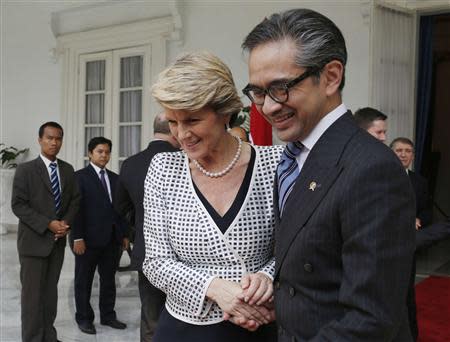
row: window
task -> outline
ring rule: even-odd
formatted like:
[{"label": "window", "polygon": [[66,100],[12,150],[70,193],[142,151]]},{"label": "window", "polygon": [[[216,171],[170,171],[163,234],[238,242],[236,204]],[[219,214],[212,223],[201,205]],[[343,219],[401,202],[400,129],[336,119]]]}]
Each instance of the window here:
[{"label": "window", "polygon": [[79,141],[83,143],[84,148],[78,148],[79,157],[84,161],[85,166],[88,162],[87,145],[90,139],[96,136],[104,136],[112,140],[113,146],[109,168],[118,171],[123,160],[145,148],[149,131],[151,116],[142,114],[149,112],[149,94],[144,95],[144,89],[149,89],[150,70],[150,46],[115,50],[106,52],[80,55],[79,75],[80,92],[79,107],[83,114],[79,116],[80,122]]}]

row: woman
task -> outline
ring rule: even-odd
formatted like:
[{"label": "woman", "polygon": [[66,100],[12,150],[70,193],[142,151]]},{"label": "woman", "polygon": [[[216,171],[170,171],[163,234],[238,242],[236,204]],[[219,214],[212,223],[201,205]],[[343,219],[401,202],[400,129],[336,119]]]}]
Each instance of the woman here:
[{"label": "woman", "polygon": [[[283,147],[254,147],[229,134],[226,129],[231,116],[240,112],[242,108],[230,71],[217,57],[207,52],[184,54],[161,73],[152,90],[153,97],[163,106],[172,133],[181,145],[182,152],[157,154],[152,160],[145,183],[144,210],[144,231],[147,255],[142,269],[151,283],[166,293],[166,304],[159,320],[153,342],[167,341],[273,341],[273,331],[266,326],[273,318],[270,303],[273,292],[272,282],[274,269],[273,246],[272,181]],[[254,333],[224,320],[224,318],[253,330],[260,326]]]}]

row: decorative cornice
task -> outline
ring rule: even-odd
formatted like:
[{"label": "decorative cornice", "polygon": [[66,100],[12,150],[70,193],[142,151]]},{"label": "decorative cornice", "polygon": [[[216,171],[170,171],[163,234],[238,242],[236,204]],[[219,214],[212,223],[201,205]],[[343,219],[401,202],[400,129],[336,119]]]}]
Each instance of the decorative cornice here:
[{"label": "decorative cornice", "polygon": [[180,11],[181,6],[179,0],[154,1],[128,0],[107,0],[57,11],[51,14],[51,27],[53,34],[57,37],[70,34],[95,30],[120,25],[171,17],[173,25],[173,33],[171,33],[170,39],[179,40],[182,35],[182,28],[183,28]]}]

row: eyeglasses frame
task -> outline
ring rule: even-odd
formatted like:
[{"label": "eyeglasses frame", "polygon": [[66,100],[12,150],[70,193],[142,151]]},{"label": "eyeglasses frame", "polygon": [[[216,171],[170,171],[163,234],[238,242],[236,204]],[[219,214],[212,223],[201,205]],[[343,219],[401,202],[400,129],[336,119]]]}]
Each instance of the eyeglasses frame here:
[{"label": "eyeglasses frame", "polygon": [[[286,103],[289,99],[289,91],[290,89],[309,77],[319,73],[324,68],[320,67],[314,67],[308,69],[299,76],[281,85],[284,87],[286,94],[286,100],[282,101],[278,99],[274,98],[270,92],[270,85],[268,88],[264,89],[252,86],[248,84],[242,91],[250,100],[254,104],[259,106],[264,104],[265,98],[267,95],[274,101],[281,104]],[[263,91],[265,95],[263,103],[256,103],[250,94],[250,91],[255,88]]]}]

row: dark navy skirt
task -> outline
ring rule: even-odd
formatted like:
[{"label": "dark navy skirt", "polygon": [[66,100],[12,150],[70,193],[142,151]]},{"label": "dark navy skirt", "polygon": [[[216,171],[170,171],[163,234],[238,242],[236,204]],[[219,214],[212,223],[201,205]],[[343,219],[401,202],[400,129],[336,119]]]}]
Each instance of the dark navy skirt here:
[{"label": "dark navy skirt", "polygon": [[276,326],[274,323],[262,326],[255,332],[251,332],[227,321],[208,325],[197,325],[186,323],[175,318],[164,308],[161,313],[155,333],[151,342],[231,342],[277,342],[277,335]]}]

